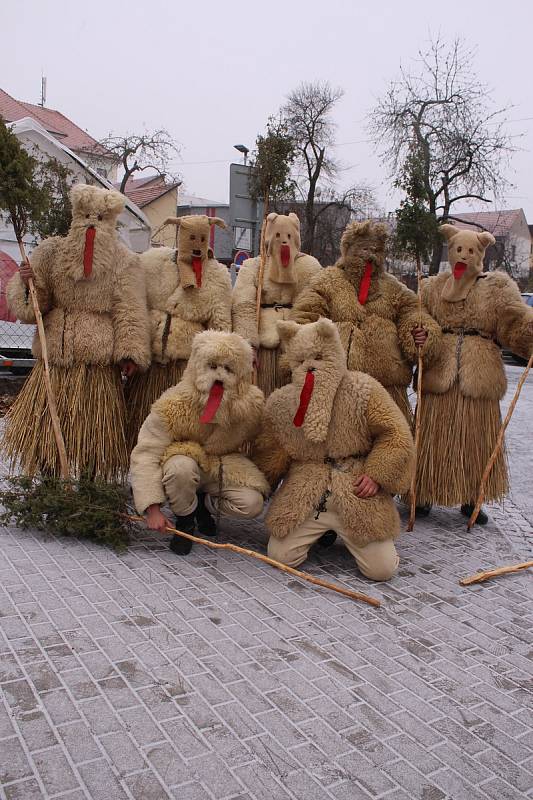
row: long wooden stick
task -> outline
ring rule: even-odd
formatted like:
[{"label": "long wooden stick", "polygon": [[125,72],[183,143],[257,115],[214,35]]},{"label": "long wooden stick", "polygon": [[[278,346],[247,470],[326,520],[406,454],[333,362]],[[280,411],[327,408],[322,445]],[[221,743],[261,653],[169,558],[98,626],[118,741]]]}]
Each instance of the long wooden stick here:
[{"label": "long wooden stick", "polygon": [[[422,348],[418,347],[418,354],[417,395],[417,403],[415,421],[415,435],[414,439],[415,449],[415,459],[414,470],[410,490],[410,514],[406,530],[410,533],[414,528],[416,513],[416,482],[421,421],[422,395],[423,361],[421,353]],[[421,281],[422,279],[420,257],[418,253],[416,258],[417,272],[417,288],[419,319],[419,324],[422,328],[422,312]]]},{"label": "long wooden stick", "polygon": [[[28,282],[28,286],[34,310],[41,347],[41,353],[44,369],[44,375],[48,406],[51,418],[54,435],[58,449],[61,475],[62,479],[68,481],[70,477],[66,449],[58,415],[56,399],[51,382],[48,357],[47,342],[42,317],[33,280],[31,277]],[[19,250],[24,263],[29,263],[22,239],[18,239]]]},{"label": "long wooden stick", "polygon": [[485,468],[480,485],[476,505],[468,522],[467,529],[470,530],[476,522],[479,513],[484,499],[487,480],[503,445],[505,431],[509,423],[520,395],[523,386],[527,378],[533,364],[533,353],[529,359],[528,363],[521,376],[512,400],[500,429],[495,446]]},{"label": "long wooden stick", "polygon": [[261,300],[266,262],[265,241],[266,217],[267,219],[269,204],[269,193],[266,193],[264,199],[264,209],[262,226],[261,230],[260,247],[260,263],[258,277],[258,282],[256,296],[256,317],[257,331],[259,331],[260,321]]},{"label": "long wooden stick", "polygon": [[469,577],[459,580],[460,585],[465,586],[471,585],[477,583],[483,582],[491,578],[501,575],[513,573],[533,567],[533,560],[528,561],[512,565],[500,567],[489,570],[483,571]]},{"label": "long wooden stick", "polygon": [[[303,580],[343,595],[355,600],[359,600],[375,607],[380,607],[380,601],[365,594],[354,591],[325,581],[295,569],[273,559],[258,552],[229,543],[221,543],[215,542],[191,535],[176,529],[168,525],[166,530],[189,540],[206,546],[215,549],[219,549],[228,550],[257,559],[274,567]],[[145,522],[144,517],[129,515],[122,515],[132,521],[136,521]]]}]

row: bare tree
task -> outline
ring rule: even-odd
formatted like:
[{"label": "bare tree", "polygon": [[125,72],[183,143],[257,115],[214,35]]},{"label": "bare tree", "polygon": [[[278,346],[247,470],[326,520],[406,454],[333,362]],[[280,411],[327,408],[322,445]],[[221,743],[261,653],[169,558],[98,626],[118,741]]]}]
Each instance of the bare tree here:
[{"label": "bare tree", "polygon": [[141,135],[131,134],[116,136],[111,134],[98,144],[104,147],[113,155],[124,171],[120,186],[120,192],[123,192],[130,177],[136,173],[150,169],[160,176],[174,179],[178,177],[170,171],[169,167],[173,156],[179,155],[179,148],[165,129],[160,129],[153,132],[148,132]]},{"label": "bare tree", "polygon": [[306,253],[314,253],[315,234],[317,221],[315,204],[321,181],[330,187],[338,173],[339,166],[330,151],[334,143],[335,124],[330,116],[335,105],[345,92],[339,88],[332,88],[328,82],[320,82],[314,83],[304,82],[288,95],[287,102],[281,109],[282,117],[286,123],[288,132],[294,142],[297,154],[295,162],[296,171],[295,182],[299,194],[305,205],[304,213],[305,229],[303,248]]},{"label": "bare tree", "polygon": [[[490,93],[474,72],[470,47],[457,40],[449,46],[437,38],[426,52],[419,52],[418,71],[410,72],[402,68],[398,80],[394,80],[371,114],[369,127],[371,134],[392,177],[397,180],[405,171],[405,163],[416,153],[416,161],[422,165],[422,180],[429,212],[442,221],[447,220],[455,203],[466,200],[490,202],[509,186],[505,173],[508,158],[513,149],[509,135],[505,132],[505,108],[494,108]],[[438,273],[442,252],[442,240],[437,236],[434,241],[430,274]]]}]

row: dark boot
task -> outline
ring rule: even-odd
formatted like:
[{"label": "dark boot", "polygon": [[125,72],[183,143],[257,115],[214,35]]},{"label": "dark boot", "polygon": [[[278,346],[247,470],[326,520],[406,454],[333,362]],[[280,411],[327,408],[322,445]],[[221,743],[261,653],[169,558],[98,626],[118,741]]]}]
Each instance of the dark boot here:
[{"label": "dark boot", "polygon": [[195,514],[198,531],[200,536],[213,537],[217,535],[217,528],[215,520],[205,505],[205,493],[198,493],[198,504]]},{"label": "dark boot", "polygon": [[322,534],[317,543],[320,548],[325,549],[330,548],[335,542],[337,538],[337,533],[333,530],[328,530]]},{"label": "dark boot", "polygon": [[427,504],[422,506],[416,506],[415,511],[415,517],[418,518],[425,517],[429,516],[432,508],[432,504]]},{"label": "dark boot", "polygon": [[[475,508],[475,503],[471,503],[467,504],[463,504],[461,507],[461,513],[466,517],[470,518]],[[475,523],[483,526],[487,524],[489,520],[487,513],[482,509],[480,510]]]},{"label": "dark boot", "polygon": [[[192,541],[175,534],[171,538],[169,546],[172,552],[178,555],[185,555],[189,554],[192,548]],[[195,512],[185,516],[175,516],[175,526],[177,530],[193,535],[195,534]]]}]

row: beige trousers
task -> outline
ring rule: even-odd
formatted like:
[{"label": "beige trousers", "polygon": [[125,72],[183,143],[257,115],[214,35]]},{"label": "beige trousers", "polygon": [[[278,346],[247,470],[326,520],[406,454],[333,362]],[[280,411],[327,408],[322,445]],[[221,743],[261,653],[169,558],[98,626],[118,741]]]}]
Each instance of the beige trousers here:
[{"label": "beige trousers", "polygon": [[306,560],[310,548],[321,536],[326,530],[334,530],[342,539],[349,552],[353,555],[360,571],[368,578],[379,581],[385,581],[390,579],[396,571],[399,563],[398,555],[392,538],[381,541],[372,542],[364,546],[359,546],[353,543],[344,533],[342,520],[331,505],[328,510],[319,514],[318,519],[315,519],[316,511],[291,534],[280,540],[271,536],[268,543],[268,555],[272,558],[292,567],[296,567]]},{"label": "beige trousers", "polygon": [[206,507],[215,517],[218,511],[223,515],[253,518],[259,516],[263,509],[264,502],[262,494],[254,489],[246,487],[223,487],[220,496],[218,484],[207,477],[202,471],[195,460],[189,456],[175,455],[168,459],[163,465],[163,486],[171,508],[177,516],[185,516],[194,512],[197,506],[197,493],[201,491],[206,494]]}]

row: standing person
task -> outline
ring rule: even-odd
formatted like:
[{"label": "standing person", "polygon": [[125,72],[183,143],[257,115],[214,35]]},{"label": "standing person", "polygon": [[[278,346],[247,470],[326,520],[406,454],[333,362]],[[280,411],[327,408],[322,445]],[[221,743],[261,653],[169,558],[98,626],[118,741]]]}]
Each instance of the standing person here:
[{"label": "standing person", "polygon": [[[77,476],[83,473],[111,480],[125,478],[129,459],[125,435],[125,409],[120,370],[127,376],[147,368],[150,360],[149,332],[144,285],[138,257],[122,244],[116,230],[118,218],[124,208],[125,198],[117,192],[81,184],[71,189],[72,222],[67,236],[47,238],[34,249],[29,261],[9,282],[7,292],[9,306],[18,319],[29,324],[36,322],[28,287],[29,277],[33,278],[46,334],[52,384],[55,394],[71,475]],[[7,417],[2,447],[14,465],[17,461],[26,475],[34,475],[40,471],[52,476],[60,476],[59,458],[48,411],[40,343],[36,333],[32,348],[37,361]]]},{"label": "standing person", "polygon": [[266,396],[289,380],[289,372],[280,365],[279,359],[281,351],[277,322],[287,319],[294,303],[304,287],[321,269],[319,262],[313,257],[300,252],[300,221],[296,214],[283,215],[271,213],[266,217],[264,242],[266,259],[261,295],[261,303],[258,327],[257,320],[257,298],[260,264],[260,257],[245,261],[240,269],[233,293],[232,308],[233,330],[249,341],[256,351],[258,384]]},{"label": "standing person", "polygon": [[[198,528],[201,535],[216,535],[217,529],[213,517],[219,514],[251,518],[260,515],[269,487],[264,477],[253,463],[240,452],[244,442],[255,437],[260,424],[264,400],[262,392],[251,384],[252,370],[252,348],[239,336],[232,333],[206,331],[195,335],[189,361],[179,384],[167,390],[153,406],[139,433],[138,442],[131,455],[131,479],[135,504],[140,514],[145,514],[149,528],[165,533],[168,522],[160,508],[167,501],[176,516],[176,528],[191,535]],[[177,554],[187,554],[191,548],[191,541],[174,534],[169,547]]]},{"label": "standing person", "polygon": [[177,249],[163,247],[151,249],[141,255],[141,265],[145,275],[151,338],[152,364],[146,373],[133,376],[126,386],[126,395],[128,411],[128,440],[130,451],[135,446],[139,430],[152,405],[164,391],[180,381],[191,351],[192,341],[196,333],[208,328],[225,331],[231,331],[231,283],[227,268],[215,259],[209,246],[210,232],[213,225],[226,227],[222,219],[202,215],[192,215],[168,219],[166,223],[178,225]]},{"label": "standing person", "polygon": [[[422,282],[422,299],[427,310],[441,326],[443,335],[429,368],[424,371],[422,390],[423,395],[416,491],[419,516],[428,514],[432,505],[459,506],[466,517],[472,515],[484,468],[494,448],[501,424],[500,403],[507,386],[500,345],[528,359],[533,349],[533,310],[523,302],[515,282],[504,272],[483,273],[483,260],[486,248],[496,241],[489,232],[477,233],[446,224],[439,228],[448,245],[448,257],[452,272],[441,273]],[[508,476],[503,447],[487,480],[485,500],[494,501],[502,499],[508,491]],[[489,518],[482,509],[477,519],[477,524],[486,524]]]},{"label": "standing person", "polygon": [[423,359],[430,358],[440,337],[440,328],[425,311],[420,319],[417,296],[398,280],[384,271],[385,249],[388,232],[386,225],[369,221],[351,222],[346,228],[341,239],[341,257],[334,266],[325,269],[300,293],[289,318],[301,324],[315,321],[320,317],[327,317],[337,324],[346,355],[348,369],[367,373],[376,379],[387,389],[410,423],[413,419],[406,391],[413,377],[413,366],[418,360],[418,347],[422,348]]},{"label": "standing person", "polygon": [[295,568],[306,559],[309,549],[328,529],[336,530],[364,575],[375,580],[388,580],[396,571],[399,562],[394,542],[400,531],[400,519],[392,495],[408,489],[414,464],[414,447],[408,423],[385,389],[368,374],[347,370],[344,351],[335,325],[329,320],[321,319],[315,323],[299,327],[295,322],[281,322],[279,327],[292,373],[292,382],[273,393],[266,403],[262,432],[257,439],[253,457],[275,491],[265,519],[270,535],[267,552],[273,558]]}]

